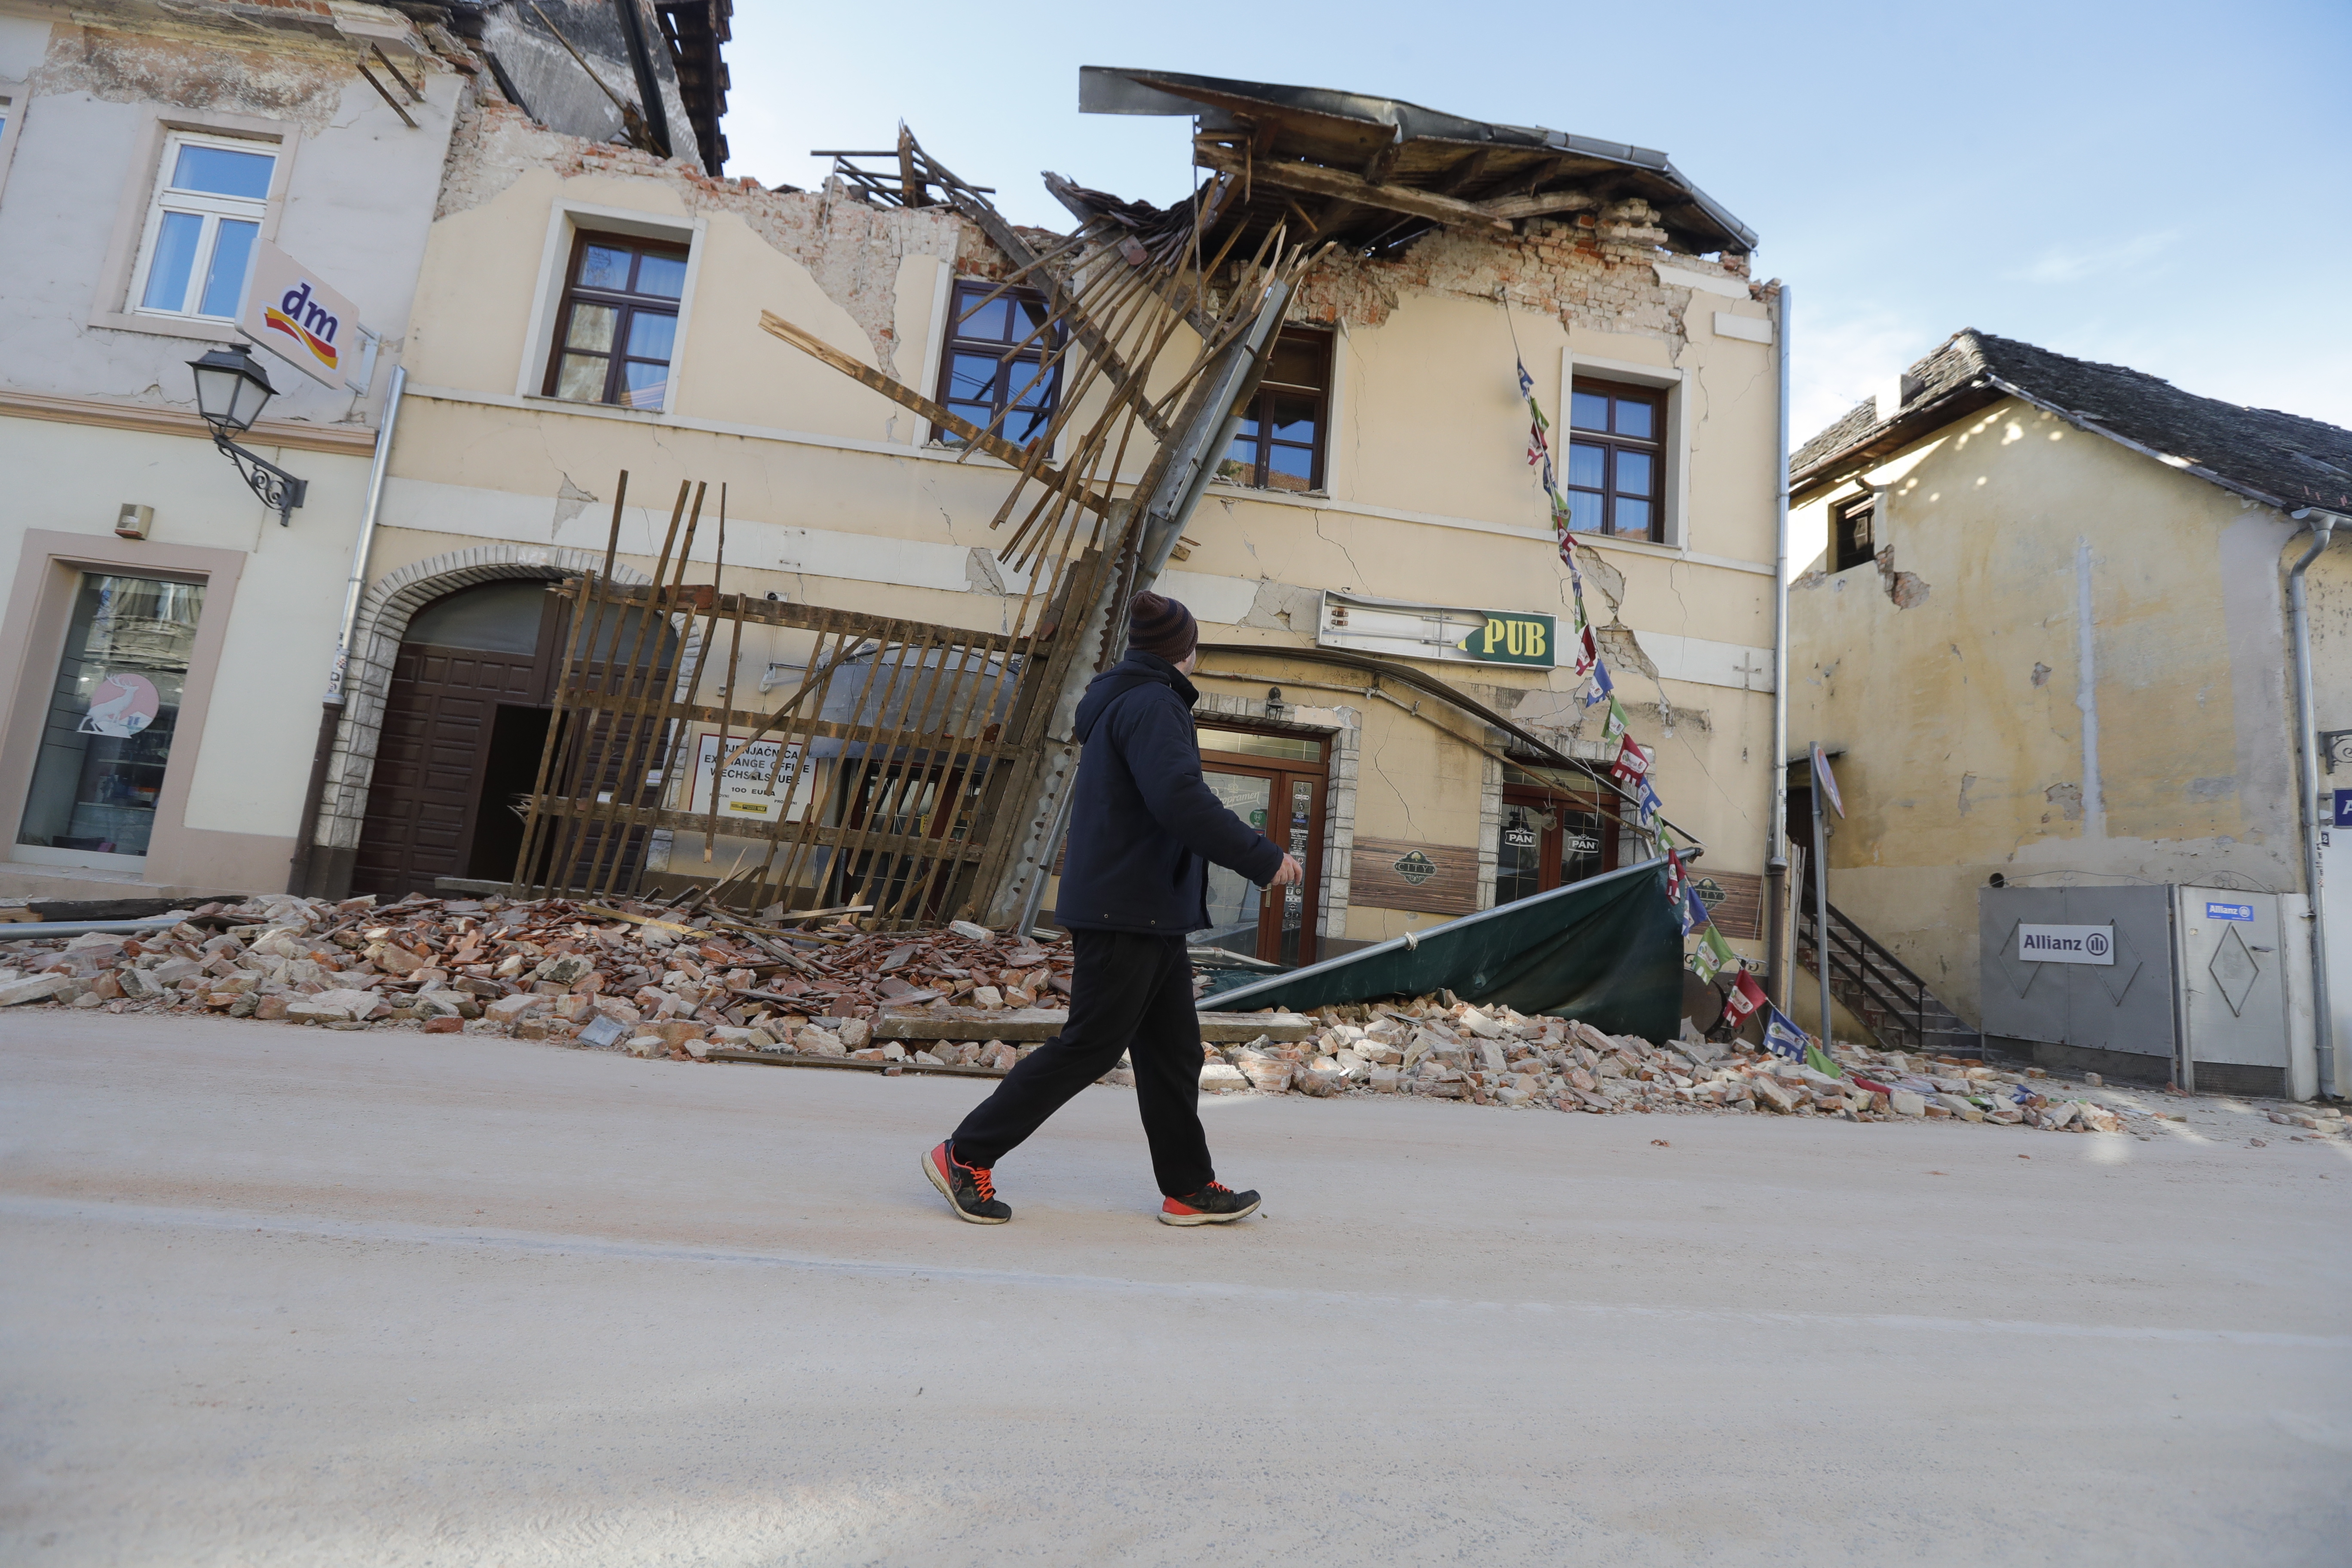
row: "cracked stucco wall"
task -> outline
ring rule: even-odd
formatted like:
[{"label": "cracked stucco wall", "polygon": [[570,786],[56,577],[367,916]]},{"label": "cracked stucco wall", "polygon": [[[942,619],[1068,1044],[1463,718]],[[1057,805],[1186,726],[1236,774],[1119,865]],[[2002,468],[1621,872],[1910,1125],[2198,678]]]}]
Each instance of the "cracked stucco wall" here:
[{"label": "cracked stucco wall", "polygon": [[552,174],[560,183],[625,181],[632,185],[622,206],[657,205],[690,216],[733,218],[772,250],[804,268],[824,295],[857,324],[876,363],[909,383],[921,381],[921,366],[898,359],[902,263],[912,257],[929,258],[967,276],[1002,276],[1003,258],[951,209],[876,207],[845,195],[836,183],[816,192],[766,190],[754,181],[714,179],[689,163],[547,130],[501,100],[483,100],[469,103],[453,137],[436,219],[446,220],[494,202],[530,174]]},{"label": "cracked stucco wall", "polygon": [[[2283,601],[2283,555],[2297,524],[2021,403],[2001,402],[1861,478],[1879,493],[1877,560],[1839,574],[1811,570],[1791,586],[1791,751],[1815,740],[1846,749],[1837,766],[1849,816],[1832,845],[1831,897],[1970,1019],[1979,1016],[1977,891],[1995,870],[2018,886],[2148,879],[2279,892],[2301,886]],[[2336,722],[2352,724],[2352,647],[2339,639],[2323,689],[2337,693]],[[1808,501],[1822,520],[1853,484]],[[2341,587],[2318,592],[2343,616]]]}]

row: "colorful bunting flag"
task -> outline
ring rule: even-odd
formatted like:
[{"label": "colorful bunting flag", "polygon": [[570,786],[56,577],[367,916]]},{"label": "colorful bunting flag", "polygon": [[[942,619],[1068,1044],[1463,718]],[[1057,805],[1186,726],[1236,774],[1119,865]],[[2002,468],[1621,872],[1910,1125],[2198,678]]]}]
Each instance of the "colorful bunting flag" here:
[{"label": "colorful bunting flag", "polygon": [[1809,1039],[1806,1045],[1804,1055],[1806,1064],[1828,1077],[1842,1078],[1845,1076],[1843,1069],[1817,1045]]},{"label": "colorful bunting flag", "polygon": [[1619,753],[1611,769],[1612,777],[1620,783],[1630,784],[1645,777],[1654,760],[1654,754],[1627,735],[1621,738]]},{"label": "colorful bunting flag", "polygon": [[1618,741],[1627,732],[1628,717],[1620,701],[1612,696],[1609,698],[1601,737],[1604,742]]},{"label": "colorful bunting flag", "polygon": [[1767,1003],[1767,1024],[1764,1042],[1768,1049],[1790,1060],[1802,1060],[1811,1043],[1810,1038],[1775,1005]]},{"label": "colorful bunting flag", "polygon": [[1759,1008],[1771,1005],[1769,998],[1752,974],[1742,969],[1732,989],[1732,994],[1746,999],[1747,1006],[1740,1012],[1743,1018]]},{"label": "colorful bunting flag", "polygon": [[1727,1014],[1742,1023],[1755,1011],[1759,1003],[1769,1004],[1744,971],[1737,981],[1726,993],[1724,998]]},{"label": "colorful bunting flag", "polygon": [[1699,938],[1699,951],[1707,953],[1717,970],[1731,968],[1740,961],[1717,926],[1711,922],[1701,931]]},{"label": "colorful bunting flag", "polygon": [[1700,929],[1711,926],[1711,914],[1694,885],[1686,889],[1681,902],[1681,932],[1686,937]]}]

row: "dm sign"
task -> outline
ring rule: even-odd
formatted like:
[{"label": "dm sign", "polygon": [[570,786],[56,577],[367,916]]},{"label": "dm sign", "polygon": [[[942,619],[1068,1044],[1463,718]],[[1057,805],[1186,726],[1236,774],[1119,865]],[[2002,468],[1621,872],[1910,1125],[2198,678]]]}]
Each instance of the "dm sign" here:
[{"label": "dm sign", "polygon": [[2115,964],[2113,925],[2057,925],[2019,923],[2017,957],[2023,962],[2108,965]]},{"label": "dm sign", "polygon": [[346,384],[351,351],[361,336],[355,306],[320,279],[268,241],[257,242],[244,309],[236,323],[240,332],[333,390]]},{"label": "dm sign", "polygon": [[1520,664],[1551,668],[1555,663],[1555,617],[1546,615],[1488,612],[1481,626],[1455,645],[1481,662]]}]

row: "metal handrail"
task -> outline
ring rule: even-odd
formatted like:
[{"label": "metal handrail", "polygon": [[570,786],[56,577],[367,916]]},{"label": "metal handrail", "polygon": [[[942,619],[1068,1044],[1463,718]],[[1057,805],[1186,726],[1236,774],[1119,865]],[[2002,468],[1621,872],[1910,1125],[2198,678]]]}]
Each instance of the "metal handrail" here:
[{"label": "metal handrail", "polygon": [[1833,905],[1828,907],[1831,929],[1825,935],[1818,931],[1813,910],[1800,909],[1797,937],[1821,952],[1824,941],[1832,979],[1850,994],[1850,1005],[1873,1008],[1888,1016],[1889,1020],[1914,1037],[1915,1047],[1924,1048],[1929,1035],[1971,1034],[1961,1019],[1937,996],[1924,980]]}]

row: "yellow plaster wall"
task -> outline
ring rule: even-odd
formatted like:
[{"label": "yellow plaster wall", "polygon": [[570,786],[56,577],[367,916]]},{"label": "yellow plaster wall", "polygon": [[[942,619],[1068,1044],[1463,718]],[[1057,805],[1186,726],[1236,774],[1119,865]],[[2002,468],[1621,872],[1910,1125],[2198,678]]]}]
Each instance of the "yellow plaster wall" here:
[{"label": "yellow plaster wall", "polygon": [[[2223,490],[2013,399],[1993,405],[1865,477],[1882,490],[1876,537],[1892,563],[1803,576],[1791,592],[1791,742],[1845,749],[1834,765],[1850,816],[1832,825],[1830,897],[1973,1019],[1978,994],[1977,889],[1997,870],[2011,880],[2172,879],[2276,889],[2294,887],[2297,849],[2284,774],[2288,752],[2278,554],[2294,526]],[[1885,571],[1916,575],[1926,596],[1903,609],[1890,599]],[[2082,586],[2087,561],[2093,679],[2084,679]],[[1859,492],[1851,483],[1804,508],[1824,528],[1830,506]],[[2085,766],[2086,707],[2095,710],[2095,769]]]},{"label": "yellow plaster wall", "polygon": [[[959,464],[906,445],[917,433],[912,416],[756,329],[760,310],[775,310],[869,364],[874,344],[814,274],[730,211],[688,205],[667,181],[531,169],[491,198],[436,224],[410,353],[416,385],[393,464],[402,516],[380,536],[373,576],[484,535],[603,550],[615,470],[631,471],[622,556],[646,571],[681,478],[728,487],[730,584],[821,603],[969,626],[999,626],[1009,609],[995,595],[891,581],[893,543],[989,550],[1008,471],[985,458]],[[1769,564],[1774,430],[1772,350],[1696,330],[1687,341],[1590,330],[1475,299],[1413,292],[1377,323],[1349,326],[1340,340],[1328,500],[1278,500],[1221,483],[1187,529],[1199,545],[1180,570],[1260,586],[1243,624],[1209,626],[1217,640],[1312,641],[1313,589],[1565,615],[1566,580],[1526,451],[1526,416],[1511,373],[1515,332],[1545,408],[1557,416],[1563,353],[1688,370],[1688,551],[1607,542],[1588,552],[1592,612],[1633,629],[1768,648],[1773,637],[1770,576],[1712,563],[1706,557]],[[548,268],[549,216],[559,202],[637,209],[662,222],[704,223],[669,417],[592,412],[551,400],[516,400],[531,300]],[[1717,869],[1761,870],[1771,697],[1619,669],[1636,738],[1660,749],[1656,783],[1673,818],[1708,843]],[[1461,846],[1477,845],[1486,758],[1378,701],[1368,703],[1357,827],[1364,834]],[[919,386],[938,353],[931,321],[940,260],[913,254],[884,258],[894,370]],[[1440,663],[1433,672],[1566,739],[1580,719],[1566,675]],[[796,530],[871,537],[876,552],[860,576],[806,569]],[[1690,313],[1718,307],[1761,316],[1763,305],[1706,297]],[[1366,910],[1364,935],[1381,934],[1403,917]],[[1181,342],[1161,363],[1164,382],[1190,358]],[[717,536],[707,521],[693,555],[709,563]]]}]

